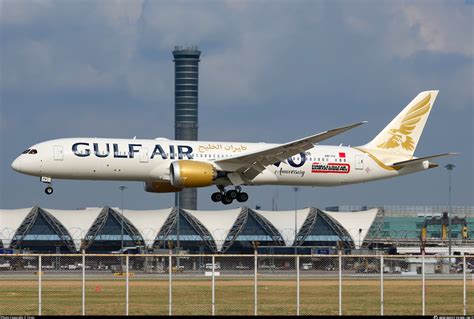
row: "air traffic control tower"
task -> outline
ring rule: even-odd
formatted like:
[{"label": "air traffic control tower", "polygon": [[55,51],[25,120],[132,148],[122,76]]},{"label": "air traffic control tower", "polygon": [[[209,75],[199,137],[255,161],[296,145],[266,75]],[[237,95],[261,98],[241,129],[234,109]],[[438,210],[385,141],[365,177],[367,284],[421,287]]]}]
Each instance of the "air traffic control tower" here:
[{"label": "air traffic control tower", "polygon": [[[195,46],[187,47],[176,46],[173,52],[175,67],[175,140],[197,140],[198,136],[198,71],[201,51]],[[176,192],[176,203],[180,208],[197,210],[197,189],[185,189],[178,194]]]}]

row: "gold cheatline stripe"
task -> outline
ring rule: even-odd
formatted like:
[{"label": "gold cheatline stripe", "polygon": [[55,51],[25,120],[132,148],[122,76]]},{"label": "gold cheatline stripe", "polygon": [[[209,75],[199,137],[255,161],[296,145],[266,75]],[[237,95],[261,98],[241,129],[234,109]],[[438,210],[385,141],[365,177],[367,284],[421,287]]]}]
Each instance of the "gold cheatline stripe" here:
[{"label": "gold cheatline stripe", "polygon": [[386,165],[374,155],[367,151],[363,149],[356,147],[353,148],[356,149],[368,155],[382,168],[388,170],[399,170],[402,168],[399,166],[388,166]]}]

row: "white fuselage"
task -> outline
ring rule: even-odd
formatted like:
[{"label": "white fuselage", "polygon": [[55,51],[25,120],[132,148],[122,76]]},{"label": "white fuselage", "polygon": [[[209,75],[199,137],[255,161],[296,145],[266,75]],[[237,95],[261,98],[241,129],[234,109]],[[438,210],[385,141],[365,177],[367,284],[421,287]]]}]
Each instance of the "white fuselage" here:
[{"label": "white fuselage", "polygon": [[[223,142],[188,141],[160,139],[117,139],[95,138],[66,138],[39,143],[30,148],[37,150],[36,154],[22,154],[13,162],[12,167],[16,170],[29,175],[63,179],[95,180],[143,181],[148,182],[169,180],[169,170],[171,162],[179,160],[188,160],[212,163],[219,160],[257,151],[278,144]],[[255,185],[333,186],[365,182],[407,174],[426,169],[426,165],[420,164],[407,167],[395,168],[387,166],[367,151],[351,147],[317,145],[305,152],[269,166],[251,181],[245,184]],[[229,182],[216,180],[215,184],[228,184]]]}]

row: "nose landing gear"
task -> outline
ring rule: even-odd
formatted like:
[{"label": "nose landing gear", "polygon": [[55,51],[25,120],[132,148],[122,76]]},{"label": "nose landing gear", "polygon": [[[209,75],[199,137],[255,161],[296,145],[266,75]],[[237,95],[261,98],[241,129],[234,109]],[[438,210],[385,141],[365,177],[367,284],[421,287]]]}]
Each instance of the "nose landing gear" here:
[{"label": "nose landing gear", "polygon": [[53,180],[49,177],[44,177],[44,176],[39,180],[44,183],[48,185],[44,190],[47,195],[51,195],[53,193],[53,189],[51,185],[52,181]]},{"label": "nose landing gear", "polygon": [[247,201],[249,197],[247,193],[243,192],[242,191],[240,186],[235,187],[235,189],[230,189],[232,190],[225,191],[225,188],[222,186],[218,186],[220,192],[216,192],[211,195],[211,199],[215,202],[221,202],[225,205],[232,204],[233,200],[237,200],[239,202],[245,202]]}]

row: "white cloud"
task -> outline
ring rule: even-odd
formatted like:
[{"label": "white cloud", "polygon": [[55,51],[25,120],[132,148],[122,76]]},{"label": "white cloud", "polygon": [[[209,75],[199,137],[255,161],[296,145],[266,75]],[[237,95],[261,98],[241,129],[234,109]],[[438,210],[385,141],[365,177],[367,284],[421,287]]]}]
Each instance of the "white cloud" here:
[{"label": "white cloud", "polygon": [[105,24],[119,30],[125,30],[129,28],[134,28],[138,22],[142,15],[143,11],[144,0],[110,0],[106,1],[100,1],[96,2],[98,15],[103,17]]},{"label": "white cloud", "polygon": [[[310,2],[261,1],[257,2],[243,1],[207,2],[123,1],[118,0],[80,3],[15,1],[3,1],[2,23],[8,35],[2,48],[2,64],[4,68],[2,84],[6,90],[21,91],[26,86],[35,91],[53,92],[59,90],[118,90],[138,99],[157,100],[172,90],[172,62],[171,51],[175,45],[200,45],[203,51],[200,76],[201,101],[212,107],[227,108],[241,104],[264,105],[270,95],[283,95],[284,91],[309,94],[314,90],[303,89],[304,85],[323,85],[330,79],[360,71],[358,56],[370,53],[372,62],[384,63],[395,57],[404,59],[421,52],[452,53],[472,56],[472,6],[452,5],[437,2],[423,3],[385,3],[368,11],[369,3],[328,5]],[[467,82],[464,73],[458,73],[456,80]],[[351,52],[344,51],[352,45]]]},{"label": "white cloud", "polygon": [[53,3],[49,0],[31,0],[27,1],[9,0],[4,0],[0,2],[1,20],[1,24],[9,26],[18,26],[27,25],[32,23],[42,16],[47,15],[49,10],[51,10]]},{"label": "white cloud", "polygon": [[473,6],[464,3],[460,1],[457,3],[446,3],[431,1],[430,2],[414,3],[409,3],[401,7],[401,11],[404,15],[409,27],[413,30],[418,30],[417,36],[420,41],[418,49],[427,49],[434,52],[451,53],[457,53],[470,56],[474,55],[473,22]]},{"label": "white cloud", "polygon": [[405,58],[420,52],[453,53],[472,56],[474,51],[473,34],[472,5],[468,5],[461,1],[454,2],[430,1],[404,1],[400,2],[392,2],[388,5],[375,7],[368,3],[340,7],[343,12],[342,18],[344,22],[351,30],[363,37],[367,37],[379,42],[381,50],[391,57],[398,57]]}]

